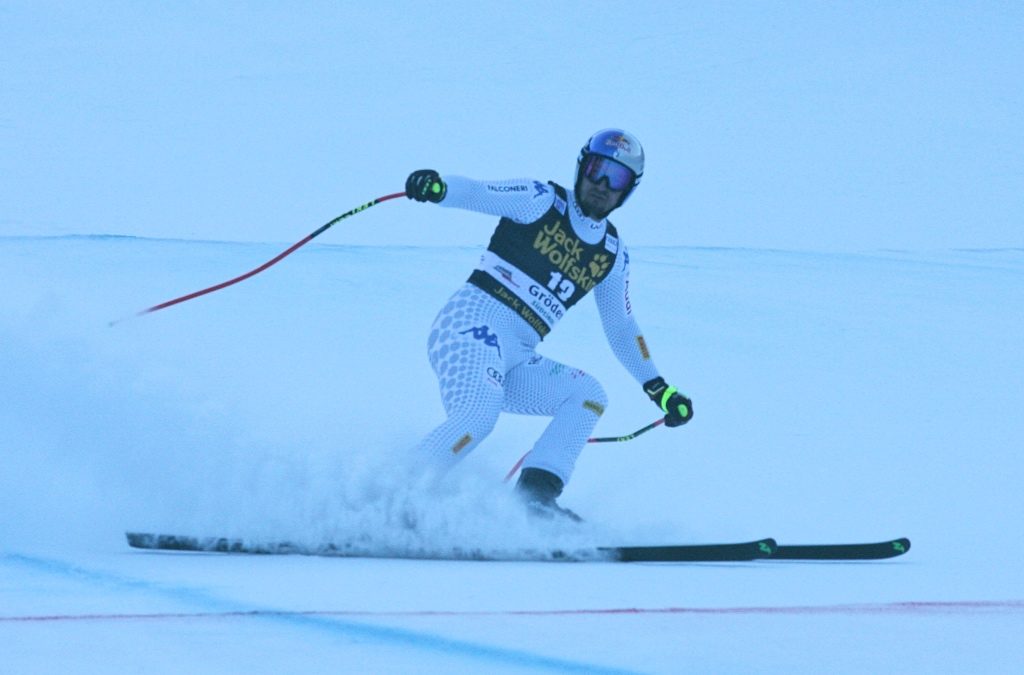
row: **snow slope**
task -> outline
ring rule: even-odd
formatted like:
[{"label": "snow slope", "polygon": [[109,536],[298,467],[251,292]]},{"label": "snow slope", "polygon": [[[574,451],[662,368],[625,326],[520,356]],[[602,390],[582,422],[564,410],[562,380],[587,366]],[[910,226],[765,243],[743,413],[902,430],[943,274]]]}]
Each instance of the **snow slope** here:
[{"label": "snow slope", "polygon": [[[425,354],[426,332],[434,313],[476,262],[479,248],[346,247],[341,227],[273,268],[231,289],[111,327],[109,320],[250,270],[288,246],[94,236],[0,237],[0,448],[0,670],[13,673],[528,672],[1014,672],[1023,660],[1024,597],[1021,452],[1024,355],[1024,250],[877,251],[858,254],[674,247],[633,249],[632,300],[662,373],[694,397],[696,418],[684,429],[659,429],[628,443],[588,447],[562,500],[589,520],[580,531],[527,526],[500,479],[543,427],[544,420],[508,416],[440,492],[422,493],[405,451],[440,419],[441,409]],[[911,538],[915,547],[905,558],[880,563],[556,564],[355,560],[146,553],[126,548],[124,529],[316,539],[354,533],[399,543],[673,543],[773,536],[786,543]],[[612,401],[597,431],[602,436],[629,432],[656,418],[656,412],[604,345],[593,303],[586,302],[566,318],[541,351],[597,375]],[[420,206],[395,203],[358,216],[367,227],[387,227]],[[400,527],[411,516],[419,523],[415,534]]]}]

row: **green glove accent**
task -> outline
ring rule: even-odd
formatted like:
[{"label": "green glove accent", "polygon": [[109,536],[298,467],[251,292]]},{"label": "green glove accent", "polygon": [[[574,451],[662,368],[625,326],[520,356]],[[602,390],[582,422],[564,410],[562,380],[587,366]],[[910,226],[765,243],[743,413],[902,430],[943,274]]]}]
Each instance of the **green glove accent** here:
[{"label": "green glove accent", "polygon": [[677,388],[667,385],[663,378],[658,377],[654,379],[644,383],[644,391],[666,415],[665,424],[670,427],[678,426],[687,423],[693,416],[692,404],[689,398],[679,392]]},{"label": "green glove accent", "polygon": [[669,412],[668,406],[668,402],[672,395],[678,391],[678,389],[672,386],[668,386],[662,394],[660,402],[660,406],[663,411],[667,413]]}]

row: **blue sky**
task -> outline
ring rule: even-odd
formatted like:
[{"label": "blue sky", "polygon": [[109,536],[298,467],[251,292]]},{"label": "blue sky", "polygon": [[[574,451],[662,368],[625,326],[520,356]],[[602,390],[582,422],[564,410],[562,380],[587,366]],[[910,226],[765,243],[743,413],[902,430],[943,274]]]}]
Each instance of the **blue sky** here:
[{"label": "blue sky", "polygon": [[[530,177],[570,182],[576,153],[591,132],[606,126],[623,126],[644,142],[649,163],[641,189],[615,219],[629,243],[831,250],[926,249],[1024,246],[1024,45],[1024,10],[1019,3],[768,3],[628,3],[583,2],[307,3],[3,2],[0,6],[0,144],[0,234],[113,233],[146,236],[283,242],[297,240],[344,210],[402,188],[408,171],[424,167],[480,178]],[[485,217],[394,201],[323,237],[328,244],[482,244],[493,225]]]}]

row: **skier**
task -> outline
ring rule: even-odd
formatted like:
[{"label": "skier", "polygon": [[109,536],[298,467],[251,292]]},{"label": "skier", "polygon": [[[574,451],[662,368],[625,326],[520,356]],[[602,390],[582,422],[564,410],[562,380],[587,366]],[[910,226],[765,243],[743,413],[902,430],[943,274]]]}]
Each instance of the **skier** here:
[{"label": "skier", "polygon": [[665,425],[673,427],[687,423],[693,415],[692,401],[660,377],[633,314],[629,294],[629,257],[617,231],[606,217],[625,202],[643,177],[644,153],[638,139],[622,130],[608,129],[595,133],[581,149],[577,162],[574,190],[530,179],[479,181],[426,169],[412,172],[406,182],[407,198],[501,217],[478,266],[437,315],[428,338],[428,356],[438,379],[447,419],[421,442],[416,453],[443,472],[468,454],[492,431],[500,412],[549,416],[553,418],[526,458],[515,489],[535,516],[581,520],[576,514],[555,502],[570,478],[578,456],[607,404],[607,396],[595,377],[537,354],[535,348],[572,306],[593,290],[605,334],[615,356],[665,414]]}]

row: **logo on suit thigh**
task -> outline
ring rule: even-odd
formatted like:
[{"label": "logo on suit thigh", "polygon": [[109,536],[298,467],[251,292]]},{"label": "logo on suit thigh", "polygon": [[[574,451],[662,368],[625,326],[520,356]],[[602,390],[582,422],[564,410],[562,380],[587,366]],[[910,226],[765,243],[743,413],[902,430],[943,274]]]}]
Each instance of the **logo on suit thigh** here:
[{"label": "logo on suit thigh", "polygon": [[499,388],[503,388],[504,380],[504,375],[497,369],[493,367],[486,367],[486,379]]},{"label": "logo on suit thigh", "polygon": [[501,350],[497,334],[491,333],[487,325],[475,327],[460,332],[461,335],[471,334],[472,338],[483,342],[486,346],[493,347],[498,350],[498,355],[501,356]]}]

